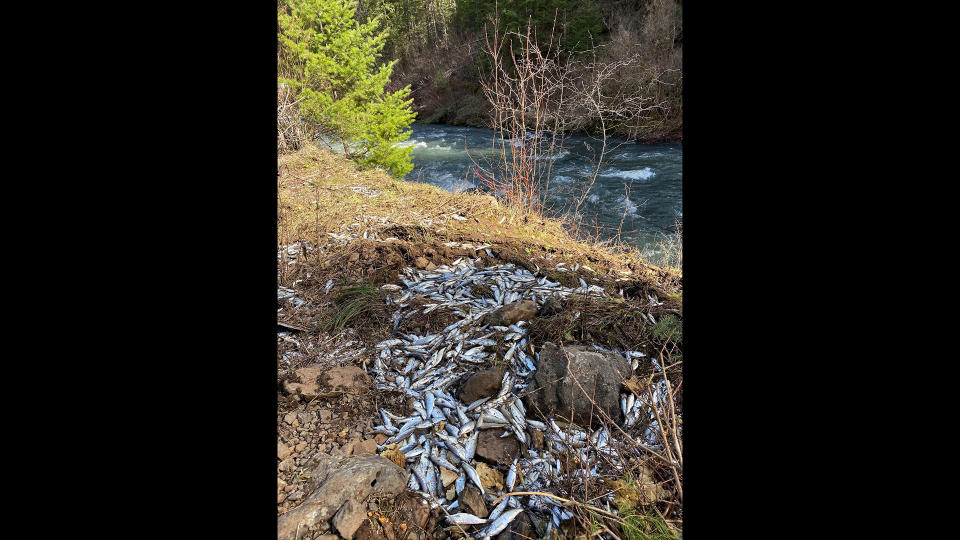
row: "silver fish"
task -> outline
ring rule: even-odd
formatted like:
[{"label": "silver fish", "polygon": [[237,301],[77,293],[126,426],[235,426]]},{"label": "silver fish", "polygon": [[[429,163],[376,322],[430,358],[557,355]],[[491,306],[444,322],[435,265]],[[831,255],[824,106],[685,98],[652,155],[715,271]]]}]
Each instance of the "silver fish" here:
[{"label": "silver fish", "polygon": [[522,508],[518,509],[512,509],[505,512],[498,518],[492,522],[489,526],[480,533],[480,536],[484,537],[493,536],[503,531],[523,510]]},{"label": "silver fish", "polygon": [[465,472],[462,470],[455,483],[455,489],[458,496],[461,493],[465,487],[466,479],[467,477]]},{"label": "silver fish", "polygon": [[484,524],[488,522],[488,519],[480,518],[468,513],[460,513],[451,515],[445,517],[451,523],[459,525],[471,525]]},{"label": "silver fish", "polygon": [[435,402],[435,398],[432,392],[426,392],[425,397],[425,409],[427,418],[431,417],[434,409]]},{"label": "silver fish", "polygon": [[502,500],[490,513],[487,519],[491,521],[495,521],[506,509],[509,501],[512,497],[507,497]]},{"label": "silver fish", "polygon": [[485,494],[484,490],[477,472],[466,460],[461,464],[461,468],[466,472],[467,476],[481,491],[481,495]]},{"label": "silver fish", "polygon": [[517,468],[518,458],[515,458],[509,469],[508,473],[505,480],[506,484],[507,491],[513,491],[516,483],[517,475]]},{"label": "silver fish", "polygon": [[453,471],[457,470],[457,466],[451,463],[446,459],[439,454],[431,455],[430,458],[434,463],[449,470]]},{"label": "silver fish", "polygon": [[464,446],[466,453],[464,460],[468,461],[472,460],[475,454],[477,446],[478,438],[479,431],[474,431],[473,435],[467,440]]}]

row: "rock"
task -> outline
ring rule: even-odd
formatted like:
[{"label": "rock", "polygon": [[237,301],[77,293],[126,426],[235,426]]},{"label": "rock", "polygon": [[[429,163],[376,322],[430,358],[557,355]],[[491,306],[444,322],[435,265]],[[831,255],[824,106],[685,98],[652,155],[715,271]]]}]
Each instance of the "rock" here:
[{"label": "rock", "polygon": [[364,509],[353,500],[347,500],[333,518],[332,524],[343,538],[351,540],[366,516]]},{"label": "rock", "polygon": [[284,471],[290,471],[296,468],[292,457],[288,457],[282,461],[279,465],[279,470]]},{"label": "rock", "polygon": [[489,514],[489,512],[479,490],[476,486],[469,484],[464,488],[459,497],[460,507],[466,511],[481,518],[486,518]]},{"label": "rock", "polygon": [[314,537],[314,540],[339,540],[339,536],[338,535],[330,534],[323,534],[318,536]]},{"label": "rock", "polygon": [[348,456],[353,453],[353,447],[360,441],[352,440],[345,443],[339,450],[335,451],[335,455],[342,456]]},{"label": "rock", "polygon": [[330,421],[332,417],[332,412],[327,409],[321,409],[317,411],[321,422],[326,423]]},{"label": "rock", "polygon": [[291,451],[286,445],[278,441],[278,449],[277,453],[278,457],[282,462],[286,457],[290,455]]},{"label": "rock", "polygon": [[345,532],[353,525],[355,513],[351,507],[339,514],[349,500],[365,515],[363,509],[369,497],[395,497],[404,491],[408,479],[406,471],[380,456],[358,456],[343,458],[321,455],[316,457],[317,465],[311,474],[311,483],[316,487],[299,506],[278,517],[278,540],[293,540],[298,526],[303,529],[322,525],[336,515],[340,515],[338,531]]},{"label": "rock", "polygon": [[298,392],[306,399],[312,399],[318,396],[319,388],[317,381],[318,377],[323,374],[329,367],[318,364],[312,364],[295,370],[295,376],[302,382],[293,382],[288,380],[283,383],[283,388],[287,393],[294,394]]},{"label": "rock", "polygon": [[377,446],[377,441],[374,439],[369,439],[361,442],[355,443],[352,450],[352,455],[372,455],[376,454]]},{"label": "rock", "polygon": [[540,308],[538,315],[541,316],[552,316],[561,313],[563,309],[562,299],[557,295],[555,294],[548,297]]},{"label": "rock", "polygon": [[295,501],[299,500],[304,497],[303,496],[304,494],[302,490],[297,490],[289,495],[287,499],[287,500],[291,501]]},{"label": "rock", "polygon": [[457,480],[458,474],[443,467],[439,467],[441,474],[440,474],[443,487],[445,488],[449,486]]},{"label": "rock", "polygon": [[[422,529],[425,527],[430,516],[430,510],[429,505],[418,502],[411,501],[412,511],[411,519],[413,524]],[[420,501],[419,497],[416,501]]]},{"label": "rock", "polygon": [[497,367],[478,372],[468,378],[460,392],[460,399],[464,404],[469,404],[479,399],[497,394],[501,388],[505,369],[505,367]]},{"label": "rock", "polygon": [[307,446],[307,442],[301,442],[295,446],[294,451],[298,453],[302,452]]},{"label": "rock", "polygon": [[415,266],[419,269],[425,269],[429,263],[429,262],[426,258],[422,257],[417,257],[414,262]]},{"label": "rock", "polygon": [[[530,411],[540,411],[545,414],[555,414],[562,418],[569,418],[572,410],[574,422],[585,427],[591,418],[592,403],[590,393],[596,402],[597,406],[616,422],[620,422],[622,418],[619,402],[621,382],[631,375],[631,367],[628,361],[616,353],[599,351],[587,346],[573,346],[564,348],[569,359],[570,373],[567,368],[567,358],[561,348],[547,341],[541,351],[531,390],[524,398],[525,404]],[[599,412],[593,408],[593,420],[598,422]]]},{"label": "rock", "polygon": [[360,257],[358,252],[354,252],[350,254],[349,259],[350,262],[358,262]]},{"label": "rock", "polygon": [[504,486],[503,481],[503,474],[499,471],[490,467],[482,462],[477,462],[476,471],[479,477],[484,490],[490,492],[495,492],[503,490]]},{"label": "rock", "polygon": [[365,393],[369,388],[369,377],[361,368],[352,365],[327,369],[319,378],[321,392],[332,393],[340,392],[357,395]]},{"label": "rock", "polygon": [[515,457],[520,453],[520,445],[517,439],[513,436],[502,438],[499,436],[503,430],[491,429],[484,429],[479,432],[476,451],[477,456],[492,462],[503,465],[510,465]]},{"label": "rock", "polygon": [[531,446],[535,449],[539,451],[543,450],[545,447],[545,440],[543,432],[536,429],[528,429],[527,433],[529,434],[530,438]]},{"label": "rock", "polygon": [[496,310],[485,316],[483,324],[488,324],[494,326],[508,326],[522,320],[529,320],[537,315],[538,309],[536,302],[529,300],[524,300],[508,304]]},{"label": "rock", "polygon": [[433,270],[437,267],[436,266],[433,262],[429,262],[425,267],[424,269],[428,271]]},{"label": "rock", "polygon": [[523,512],[509,524],[507,528],[502,531],[496,538],[498,540],[526,540],[537,536],[534,526],[529,517],[527,512]]},{"label": "rock", "polygon": [[446,494],[446,498],[447,500],[452,502],[456,497],[456,490],[455,486],[451,486],[447,491]]},{"label": "rock", "polygon": [[374,441],[375,439],[377,445],[382,445],[388,438],[388,436],[382,433],[379,433],[375,436]]},{"label": "rock", "polygon": [[294,412],[290,412],[284,416],[284,422],[285,422],[290,425],[294,425],[292,424],[297,421],[296,413]]},{"label": "rock", "polygon": [[278,492],[282,491],[287,485],[287,483],[282,479],[278,477]]}]

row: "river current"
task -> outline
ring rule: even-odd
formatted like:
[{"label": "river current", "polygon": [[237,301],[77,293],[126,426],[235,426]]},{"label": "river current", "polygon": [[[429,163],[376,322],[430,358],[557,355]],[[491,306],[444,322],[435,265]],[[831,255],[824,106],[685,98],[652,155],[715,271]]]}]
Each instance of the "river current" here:
[{"label": "river current", "polygon": [[[682,146],[675,143],[640,144],[621,140],[607,140],[607,152],[594,184],[589,187],[589,180],[596,169],[602,141],[587,136],[571,135],[566,138],[561,149],[555,151],[544,207],[548,215],[558,216],[572,211],[572,202],[586,194],[578,211],[583,223],[605,240],[618,237],[622,243],[637,247],[651,262],[662,263],[661,243],[676,238],[677,227],[682,223]],[[404,179],[432,184],[450,191],[478,188],[488,191],[472,171],[475,163],[484,167],[491,154],[491,144],[495,136],[493,131],[480,128],[444,125],[414,124],[408,144],[413,146],[412,153],[414,168]]]}]

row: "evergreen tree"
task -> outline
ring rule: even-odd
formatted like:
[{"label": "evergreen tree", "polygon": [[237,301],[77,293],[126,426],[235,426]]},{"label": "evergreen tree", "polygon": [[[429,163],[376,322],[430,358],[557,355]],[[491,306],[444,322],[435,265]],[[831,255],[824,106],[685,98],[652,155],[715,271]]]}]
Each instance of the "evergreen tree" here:
[{"label": "evergreen tree", "polygon": [[296,91],[301,115],[313,123],[326,135],[336,140],[350,158],[362,164],[381,167],[400,178],[413,168],[410,155],[412,148],[395,144],[408,139],[411,133],[408,129],[416,115],[412,112],[409,86],[391,94],[384,91],[397,60],[376,67],[376,61],[387,36],[387,31],[377,32],[379,16],[362,25],[355,20],[356,0],[283,0],[283,7],[278,14],[280,51],[280,81],[288,84]]}]

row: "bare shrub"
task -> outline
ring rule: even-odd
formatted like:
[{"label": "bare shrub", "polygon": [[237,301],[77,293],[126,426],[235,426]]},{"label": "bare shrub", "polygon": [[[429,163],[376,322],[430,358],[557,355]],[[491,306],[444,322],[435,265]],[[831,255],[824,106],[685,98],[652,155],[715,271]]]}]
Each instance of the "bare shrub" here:
[{"label": "bare shrub", "polygon": [[[490,121],[495,134],[491,142],[491,157],[483,166],[475,165],[474,171],[480,181],[508,203],[528,212],[540,214],[542,210],[541,184],[544,193],[548,187],[554,152],[563,146],[564,120],[559,113],[563,105],[565,85],[569,83],[569,72],[562,67],[555,49],[552,34],[545,52],[538,46],[532,28],[528,25],[525,34],[513,32],[499,33],[499,23],[495,20],[492,34],[486,33],[485,51],[492,66],[490,74],[481,77],[481,84],[486,97],[491,106]],[[519,43],[519,50],[514,50],[514,42]]]},{"label": "bare shrub", "polygon": [[597,149],[587,146],[593,152],[591,173],[578,179],[573,195],[562,208],[551,208],[552,213],[563,217],[576,235],[585,231],[580,208],[595,184],[603,163],[616,148],[611,141],[612,133],[639,122],[643,115],[663,105],[654,101],[643,89],[624,81],[631,70],[644,69],[639,53],[608,52],[617,43],[591,47],[586,53],[563,53],[557,45],[563,39],[553,31],[539,40],[529,24],[524,33],[500,31],[498,19],[493,19],[491,33],[486,30],[483,51],[490,66],[489,73],[481,75],[481,86],[491,107],[490,126],[495,132],[491,147],[491,157],[482,164],[475,163],[474,171],[479,180],[508,203],[532,213],[543,214],[546,193],[549,188],[554,157],[562,148],[566,134],[572,131],[584,131],[596,138]]},{"label": "bare shrub", "polygon": [[277,148],[279,155],[299,150],[310,138],[309,129],[299,115],[297,105],[300,100],[295,100],[292,92],[287,85],[280,83],[278,87],[277,104]]}]

